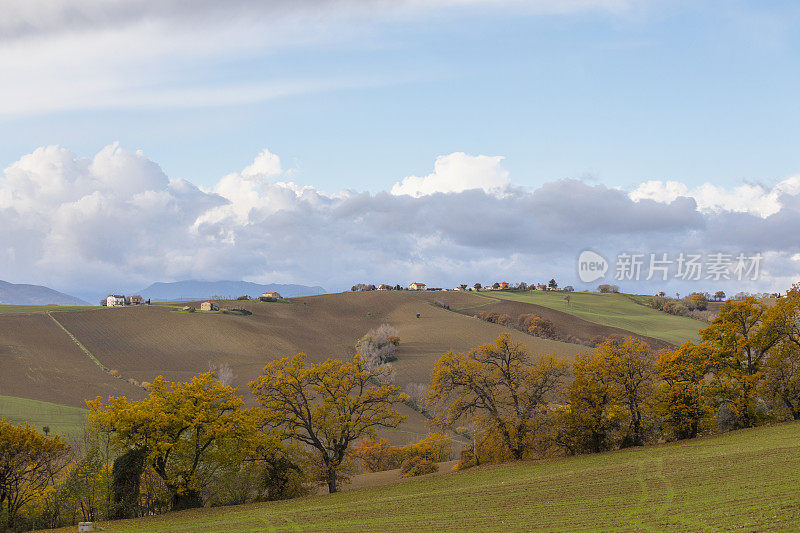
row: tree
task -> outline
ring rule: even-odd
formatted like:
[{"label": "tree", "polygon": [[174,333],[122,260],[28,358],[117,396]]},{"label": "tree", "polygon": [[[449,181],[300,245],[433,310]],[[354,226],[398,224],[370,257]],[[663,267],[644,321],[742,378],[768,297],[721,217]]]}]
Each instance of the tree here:
[{"label": "tree", "polygon": [[602,284],[598,286],[598,291],[602,293],[618,293],[620,289],[617,285],[603,284]]},{"label": "tree", "polygon": [[356,352],[361,355],[368,367],[376,367],[396,359],[395,354],[400,343],[400,339],[396,328],[388,324],[382,324],[382,325],[369,331],[369,332],[356,342],[355,348]]},{"label": "tree", "polygon": [[89,421],[93,428],[110,432],[113,446],[123,453],[133,450],[143,450],[148,464],[164,482],[171,496],[173,510],[202,506],[201,489],[206,477],[223,464],[240,460],[258,434],[254,418],[242,408],[243,401],[234,388],[222,385],[211,371],[194,377],[189,383],[168,382],[161,375],[151,383],[149,397],[141,401],[131,401],[124,397],[111,397],[105,405],[101,398],[88,402],[90,409]]},{"label": "tree", "polygon": [[595,453],[611,449],[615,442],[615,435],[624,422],[625,412],[614,402],[614,391],[604,359],[591,352],[577,355],[573,365],[574,378],[567,388],[567,404],[561,410],[555,437],[556,443],[565,448],[568,453],[573,454],[588,452]]},{"label": "tree", "polygon": [[264,374],[248,384],[263,409],[262,417],[269,426],[284,430],[291,438],[314,449],[318,454],[319,462],[330,492],[337,492],[339,484],[339,473],[346,461],[350,447],[358,439],[365,436],[374,436],[377,428],[396,428],[405,418],[391,406],[406,399],[398,387],[381,381],[388,376],[389,369],[380,367],[369,369],[361,355],[356,355],[350,363],[331,359],[319,364],[307,364],[305,354],[301,354],[271,362],[264,367]]},{"label": "tree", "polygon": [[721,301],[725,299],[726,297],[726,293],[722,290],[718,290],[714,295],[715,300],[717,301]]},{"label": "tree", "polygon": [[485,344],[466,353],[447,352],[434,365],[431,388],[431,402],[443,410],[434,421],[445,426],[454,427],[460,422],[470,423],[492,435],[511,457],[518,459],[525,457],[536,439],[542,436],[550,415],[549,403],[560,388],[568,366],[553,356],[531,356],[525,347],[512,341],[509,335],[503,334],[492,344]]},{"label": "tree", "polygon": [[698,293],[693,293],[685,298],[686,303],[689,310],[698,310],[702,311],[707,309],[708,302],[707,298],[704,294]]},{"label": "tree", "polygon": [[554,278],[548,282],[548,285],[549,287],[554,289],[558,287],[558,284]]},{"label": "tree", "polygon": [[473,287],[475,290],[479,290],[482,289],[482,284],[480,283],[475,283],[473,286]]},{"label": "tree", "polygon": [[783,342],[774,350],[769,353],[764,365],[764,377],[763,388],[766,394],[771,397],[780,407],[785,408],[793,420],[800,420],[800,348],[792,342]]},{"label": "tree", "polygon": [[6,524],[7,528],[13,531],[16,526],[19,511],[27,504],[37,497],[49,486],[53,485],[55,475],[65,466],[69,448],[61,436],[46,436],[41,434],[28,424],[18,426],[0,418],[0,512],[5,504]]},{"label": "tree", "polygon": [[748,427],[754,425],[758,418],[756,411],[757,397],[762,365],[767,354],[777,346],[786,335],[787,327],[787,316],[785,308],[776,306],[771,309],[751,296],[738,301],[728,300],[720,308],[719,315],[708,327],[701,331],[702,338],[713,350],[715,362],[715,389],[731,406],[735,415],[737,427]]},{"label": "tree", "polygon": [[616,400],[628,410],[629,428],[622,445],[639,446],[645,444],[643,421],[645,405],[652,395],[655,388],[656,366],[655,357],[646,342],[630,337],[620,338],[612,336],[596,348],[600,371],[606,373]]},{"label": "tree", "polygon": [[659,358],[658,365],[659,376],[663,381],[656,396],[656,412],[663,418],[666,431],[671,433],[678,439],[693,438],[697,436],[702,423],[710,417],[712,412],[708,404],[706,376],[714,366],[713,354],[708,345],[702,344],[698,345],[688,342],[677,348],[663,352]]}]

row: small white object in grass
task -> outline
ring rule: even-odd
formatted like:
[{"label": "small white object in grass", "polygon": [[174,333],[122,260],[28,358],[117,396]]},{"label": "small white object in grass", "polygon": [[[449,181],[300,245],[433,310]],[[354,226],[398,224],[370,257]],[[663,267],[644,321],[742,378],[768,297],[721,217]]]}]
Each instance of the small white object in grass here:
[{"label": "small white object in grass", "polygon": [[93,522],[80,522],[78,525],[78,531],[81,532],[92,532],[94,531]]}]

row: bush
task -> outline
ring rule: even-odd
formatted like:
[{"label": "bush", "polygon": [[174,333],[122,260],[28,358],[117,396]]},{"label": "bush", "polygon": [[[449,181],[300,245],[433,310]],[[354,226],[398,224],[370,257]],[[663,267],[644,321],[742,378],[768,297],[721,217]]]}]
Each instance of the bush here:
[{"label": "bush", "polygon": [[619,293],[620,289],[617,285],[603,284],[602,284],[598,286],[598,288],[599,292],[604,293]]},{"label": "bush", "polygon": [[369,331],[365,336],[358,340],[355,346],[356,352],[367,362],[369,367],[376,367],[382,364],[396,360],[395,354],[400,343],[400,339],[396,328],[387,324],[383,324],[377,328]]},{"label": "bush", "polygon": [[438,471],[438,465],[429,459],[419,456],[412,456],[404,461],[400,468],[402,477],[411,477],[433,473]]}]

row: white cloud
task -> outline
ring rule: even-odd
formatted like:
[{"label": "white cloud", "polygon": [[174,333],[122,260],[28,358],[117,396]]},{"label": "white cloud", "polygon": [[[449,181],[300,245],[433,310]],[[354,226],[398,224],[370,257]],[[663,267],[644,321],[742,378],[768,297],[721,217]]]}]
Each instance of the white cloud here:
[{"label": "white cloud", "polygon": [[88,159],[56,146],[38,148],[7,167],[0,178],[0,280],[40,283],[80,293],[138,289],[152,282],[185,279],[232,279],[319,284],[330,289],[346,288],[358,281],[403,283],[418,280],[439,284],[503,279],[532,282],[557,277],[562,284],[575,283],[574,263],[581,250],[593,249],[611,258],[618,251],[662,252],[687,251],[764,253],[766,277],[746,287],[735,283],[720,287],[727,291],[781,289],[798,276],[796,257],[800,254],[800,188],[796,179],[787,180],[763,193],[778,199],[778,211],[765,218],[760,211],[731,208],[700,209],[687,195],[693,191],[675,184],[642,184],[635,199],[620,190],[573,180],[558,180],[529,191],[512,186],[499,156],[470,156],[459,153],[438,157],[431,175],[396,184],[402,190],[375,194],[347,191],[331,194],[287,181],[279,157],[265,149],[243,170],[224,175],[211,190],[202,190],[185,179],[169,179],[157,164],[143,154],[111,144]]},{"label": "white cloud", "polygon": [[423,177],[411,176],[405,178],[400,182],[395,183],[391,190],[393,195],[406,195],[417,197],[438,193],[455,193],[479,188],[488,194],[501,194],[510,184],[509,173],[501,167],[502,156],[469,155],[462,152],[456,152],[451,154],[438,157],[434,164],[434,172]]},{"label": "white cloud", "polygon": [[745,184],[729,189],[708,183],[691,189],[683,183],[674,181],[650,181],[640,184],[630,195],[631,199],[638,201],[646,199],[669,203],[680,197],[694,198],[699,209],[704,212],[716,212],[729,211],[754,214],[762,217],[766,217],[778,213],[783,206],[783,199],[785,195],[796,196],[800,193],[800,177],[796,176],[784,180],[773,187],[769,188],[756,184]]}]

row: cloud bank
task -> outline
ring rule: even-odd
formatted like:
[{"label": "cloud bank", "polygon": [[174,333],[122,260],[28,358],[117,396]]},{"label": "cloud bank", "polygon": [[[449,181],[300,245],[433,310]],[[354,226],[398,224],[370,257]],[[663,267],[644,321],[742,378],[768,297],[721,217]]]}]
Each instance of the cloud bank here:
[{"label": "cloud bank", "polygon": [[331,193],[293,183],[278,156],[264,149],[245,169],[221,177],[212,190],[204,190],[183,179],[171,179],[143,153],[111,144],[87,159],[57,145],[39,148],[10,165],[0,177],[0,280],[46,284],[82,295],[139,288],[152,282],[186,279],[241,279],[258,282],[293,282],[342,289],[360,281],[407,283],[415,280],[443,286],[496,280],[536,282],[554,277],[578,288],[575,261],[581,251],[592,248],[609,258],[620,252],[665,253],[690,252],[763,253],[762,279],[745,283],[658,281],[620,284],[631,290],[678,290],[722,288],[726,290],[779,290],[798,280],[800,197],[797,178],[787,179],[771,189],[746,186],[709,195],[710,185],[691,190],[679,183],[644,183],[631,193],[575,180],[558,180],[530,190],[514,186],[499,157],[456,153],[439,157],[428,176],[400,178],[390,192],[368,193],[349,190]]}]

